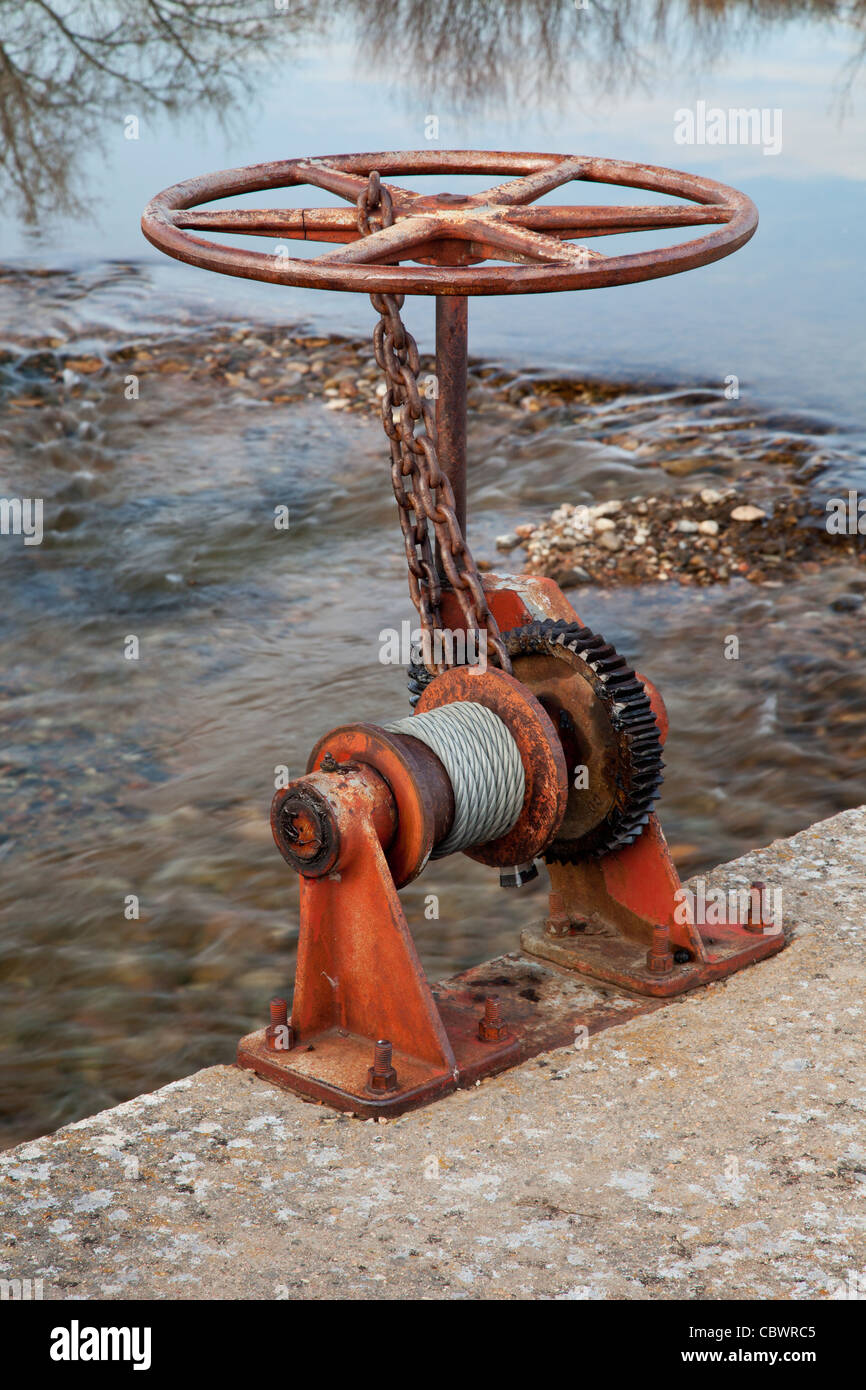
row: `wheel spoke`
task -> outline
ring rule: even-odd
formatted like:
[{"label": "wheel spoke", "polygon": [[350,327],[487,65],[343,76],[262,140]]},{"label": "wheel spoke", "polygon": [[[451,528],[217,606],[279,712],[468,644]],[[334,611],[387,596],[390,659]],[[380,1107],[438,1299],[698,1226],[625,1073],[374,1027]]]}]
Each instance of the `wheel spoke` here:
[{"label": "wheel spoke", "polygon": [[357,234],[357,213],[349,208],[330,208],[300,209],[192,209],[177,211],[172,216],[173,224],[181,229],[231,232],[260,236],[280,235],[292,238],[326,241],[341,241],[353,239]]},{"label": "wheel spoke", "polygon": [[[346,172],[319,160],[299,160],[295,167],[301,181],[308,183],[345,198],[355,204],[359,196],[368,186],[368,177]],[[387,188],[396,206],[401,206],[406,201],[418,196],[410,191],[383,182],[383,187]]]},{"label": "wheel spoke", "polygon": [[518,226],[514,226],[492,218],[479,220],[466,219],[462,225],[461,235],[497,248],[501,248],[511,253],[511,258],[528,263],[544,262],[585,264],[590,261],[600,261],[606,259],[600,253],[584,246],[580,246]]},{"label": "wheel spoke", "polygon": [[316,258],[319,264],[335,265],[342,264],[364,264],[399,261],[410,250],[429,240],[443,224],[435,217],[410,216],[400,219],[392,225],[358,238],[350,244]]},{"label": "wheel spoke", "polygon": [[367,180],[362,176],[345,172],[321,161],[311,159],[297,161],[296,170],[300,181],[310,184],[355,202],[360,194],[367,186]]},{"label": "wheel spoke", "polygon": [[529,203],[544,194],[579,176],[588,163],[586,159],[578,157],[571,157],[530,174],[489,188],[479,195],[487,204],[516,205]]},{"label": "wheel spoke", "polygon": [[734,210],[724,205],[619,206],[576,206],[545,205],[531,208],[518,208],[502,213],[502,221],[540,231],[556,231],[575,236],[581,232],[597,235],[609,235],[643,230],[725,223],[734,215]]}]

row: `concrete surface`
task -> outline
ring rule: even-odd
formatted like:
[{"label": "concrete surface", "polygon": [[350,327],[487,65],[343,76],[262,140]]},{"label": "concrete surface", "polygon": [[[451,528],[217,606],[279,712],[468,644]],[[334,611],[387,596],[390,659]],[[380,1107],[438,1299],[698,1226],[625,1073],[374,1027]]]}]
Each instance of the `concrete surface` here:
[{"label": "concrete surface", "polygon": [[41,1279],[44,1298],[562,1298],[821,1298],[866,1296],[866,1161],[863,1035],[866,808],[849,811],[714,872],[708,882],[740,887],[756,877],[784,890],[784,919],[795,937],[784,953],[727,981],[590,1039],[587,1051],[563,1050],[391,1123],[356,1121],[308,1104],[229,1067],[211,1068],[0,1155],[0,1279]]}]

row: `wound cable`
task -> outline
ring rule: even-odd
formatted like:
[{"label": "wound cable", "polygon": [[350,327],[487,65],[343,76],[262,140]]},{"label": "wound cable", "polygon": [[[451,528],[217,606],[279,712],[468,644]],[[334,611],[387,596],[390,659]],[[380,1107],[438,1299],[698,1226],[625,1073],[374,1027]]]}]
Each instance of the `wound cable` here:
[{"label": "wound cable", "polygon": [[478,703],[460,701],[386,724],[386,730],[415,737],[435,753],[444,766],[452,785],[455,805],[454,819],[449,833],[434,849],[431,857],[436,858],[499,838],[513,826],[522,810],[525,793],[524,769],[516,742],[504,722],[493,711]]}]

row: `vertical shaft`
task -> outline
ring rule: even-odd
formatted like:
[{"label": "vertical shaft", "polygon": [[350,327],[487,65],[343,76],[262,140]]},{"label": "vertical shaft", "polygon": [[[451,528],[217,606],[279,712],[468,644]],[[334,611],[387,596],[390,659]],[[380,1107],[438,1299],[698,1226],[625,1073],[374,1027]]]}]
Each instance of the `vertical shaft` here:
[{"label": "vertical shaft", "polygon": [[438,454],[442,469],[449,479],[454,494],[456,514],[461,530],[466,533],[466,458],[468,302],[465,296],[439,295],[436,299],[436,352],[438,387],[436,414],[438,433]]}]

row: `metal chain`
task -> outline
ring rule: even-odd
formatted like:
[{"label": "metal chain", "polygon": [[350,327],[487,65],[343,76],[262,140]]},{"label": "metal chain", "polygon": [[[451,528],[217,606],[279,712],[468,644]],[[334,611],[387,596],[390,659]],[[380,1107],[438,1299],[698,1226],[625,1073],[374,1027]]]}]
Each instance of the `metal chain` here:
[{"label": "metal chain", "polygon": [[[409,573],[409,590],[427,640],[422,649],[425,663],[433,675],[447,669],[448,661],[435,662],[434,634],[441,629],[441,586],[429,533],[431,525],[445,574],[460,604],[468,633],[485,634],[488,661],[510,673],[512,664],[486,599],[480,575],[459,525],[451,483],[438,462],[436,412],[419,390],[420,358],[416,342],[400,319],[404,295],[371,294],[372,305],[380,317],[373,338],[375,358],[384,375],[386,389],[381,401],[382,422],[390,443],[392,483],[398,508]],[[363,236],[393,224],[393,203],[375,170],[357,201],[359,230]],[[442,644],[443,650],[453,657],[454,644]]]}]

